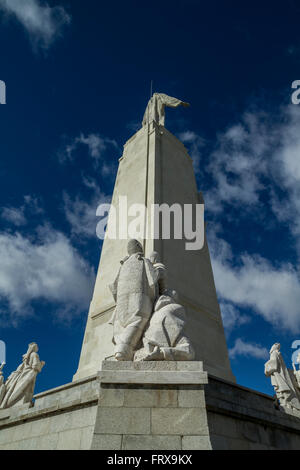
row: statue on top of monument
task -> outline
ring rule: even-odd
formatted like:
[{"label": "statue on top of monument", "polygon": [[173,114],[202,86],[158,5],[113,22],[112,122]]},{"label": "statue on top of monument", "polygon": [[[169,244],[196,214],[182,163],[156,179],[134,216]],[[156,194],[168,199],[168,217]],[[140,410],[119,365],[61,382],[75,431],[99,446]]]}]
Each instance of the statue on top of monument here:
[{"label": "statue on top of monument", "polygon": [[4,385],[5,389],[5,392],[0,404],[1,409],[9,408],[17,404],[31,403],[33,397],[35,384],[38,373],[40,373],[45,364],[45,361],[40,361],[38,353],[38,347],[36,343],[31,343],[28,347],[27,353],[23,355],[22,362],[17,369],[9,376]]},{"label": "statue on top of monument", "polygon": [[110,324],[113,324],[113,342],[115,346],[114,355],[115,359],[119,361],[193,360],[195,355],[191,344],[184,331],[186,319],[184,307],[178,303],[177,292],[167,289],[167,271],[165,265],[161,263],[157,252],[153,252],[148,260],[144,255],[142,245],[136,240],[129,240],[128,245],[128,256],[121,261],[121,266],[114,283],[109,286],[115,301],[116,305]]},{"label": "statue on top of monument", "polygon": [[265,364],[265,374],[267,377],[271,377],[271,382],[273,386],[278,400],[281,406],[288,408],[300,410],[300,396],[296,387],[295,387],[293,378],[291,376],[290,372],[287,368],[280,352],[280,343],[275,343],[272,347],[270,351],[270,359]]},{"label": "statue on top of monument", "polygon": [[179,106],[187,107],[191,105],[181,100],[172,97],[162,93],[154,93],[148,103],[144,116],[143,120],[142,125],[145,126],[153,121],[160,125],[165,126],[165,106],[175,108]]}]

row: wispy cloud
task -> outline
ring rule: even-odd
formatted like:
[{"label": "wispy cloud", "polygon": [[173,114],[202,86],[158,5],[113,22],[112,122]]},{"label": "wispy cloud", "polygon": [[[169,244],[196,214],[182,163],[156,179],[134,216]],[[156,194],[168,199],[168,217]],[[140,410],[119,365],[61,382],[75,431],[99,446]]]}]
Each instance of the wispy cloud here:
[{"label": "wispy cloud", "polygon": [[84,197],[78,195],[74,198],[65,192],[63,195],[63,204],[62,209],[65,215],[65,216],[71,227],[71,235],[76,237],[78,241],[86,242],[88,239],[96,237],[96,228],[98,221],[96,214],[97,209],[100,204],[109,203],[111,199],[111,196],[104,194],[100,189],[99,183],[94,178],[83,176],[83,183],[91,192],[91,196],[83,198]]},{"label": "wispy cloud", "polygon": [[5,221],[17,227],[23,226],[27,224],[28,216],[39,215],[44,213],[44,210],[39,199],[29,195],[24,196],[24,203],[20,207],[16,207],[10,206],[0,208],[0,217]]},{"label": "wispy cloud", "polygon": [[205,140],[200,136],[194,132],[188,130],[184,132],[179,134],[179,138],[184,144],[188,145],[190,151],[190,155],[193,161],[195,173],[197,174],[200,173],[200,165],[202,153],[202,151],[205,146]]},{"label": "wispy cloud", "polygon": [[262,359],[264,360],[268,358],[268,351],[266,348],[254,343],[246,342],[239,338],[238,338],[235,343],[234,347],[229,350],[229,355],[231,359],[235,359],[236,357],[241,356],[249,358],[250,357],[257,359]]},{"label": "wispy cloud", "polygon": [[56,39],[62,35],[63,27],[71,22],[71,17],[62,6],[58,6],[50,7],[47,2],[40,0],[0,0],[0,9],[9,15],[14,16],[22,25],[29,34],[31,42],[35,48],[41,47],[45,49],[49,48]]},{"label": "wispy cloud", "polygon": [[223,325],[228,336],[234,329],[238,328],[243,325],[248,324],[251,320],[250,316],[242,313],[240,311],[237,307],[230,303],[224,301],[220,303],[220,307],[222,315]]},{"label": "wispy cloud", "polygon": [[76,157],[76,153],[81,145],[87,147],[88,154],[92,159],[94,168],[100,168],[102,176],[111,175],[115,170],[114,161],[110,164],[104,159],[106,151],[110,148],[118,149],[118,145],[115,140],[105,137],[100,136],[99,134],[91,133],[86,136],[82,132],[79,136],[69,141],[58,153],[58,158],[60,163],[63,164],[74,161]]}]

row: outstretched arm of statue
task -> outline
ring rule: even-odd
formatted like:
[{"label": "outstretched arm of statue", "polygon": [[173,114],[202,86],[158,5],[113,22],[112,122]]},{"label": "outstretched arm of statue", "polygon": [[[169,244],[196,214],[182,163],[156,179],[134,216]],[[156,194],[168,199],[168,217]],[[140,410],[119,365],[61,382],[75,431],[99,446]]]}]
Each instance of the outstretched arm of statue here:
[{"label": "outstretched arm of statue", "polygon": [[159,94],[160,98],[165,106],[175,108],[179,106],[182,106],[187,107],[191,105],[188,103],[173,97],[171,97],[165,94]]}]

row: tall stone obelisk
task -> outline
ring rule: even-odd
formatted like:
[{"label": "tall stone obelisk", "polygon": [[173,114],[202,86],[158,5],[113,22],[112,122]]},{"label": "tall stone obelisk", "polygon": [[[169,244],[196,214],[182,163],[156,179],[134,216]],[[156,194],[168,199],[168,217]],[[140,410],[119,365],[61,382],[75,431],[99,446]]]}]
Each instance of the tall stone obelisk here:
[{"label": "tall stone obelisk", "polygon": [[[161,124],[165,121],[154,114],[156,110],[148,107],[148,118],[141,129],[125,143],[123,154],[119,161],[119,167],[116,179],[112,202],[117,212],[117,234],[122,228],[122,220],[119,220],[120,213],[120,196],[126,196],[128,207],[132,204],[144,204],[148,209],[153,204],[167,204],[171,206],[175,203],[182,205],[190,203],[194,206],[200,202],[191,158],[183,144]],[[179,293],[179,303],[185,307],[187,315],[187,333],[195,349],[196,355],[195,359],[204,363],[204,369],[212,375],[235,382],[230,365],[219,305],[217,298],[207,241],[201,250],[186,250],[186,239],[144,239],[145,254],[148,258],[153,250],[160,253],[161,261],[166,265],[168,272],[168,284]],[[113,282],[122,260],[127,253],[126,249],[128,240],[105,238],[92,300],[90,307],[78,370],[74,377],[74,381],[96,374],[103,360],[113,354],[112,327],[109,323],[115,304],[108,286]],[[110,215],[108,222],[108,229],[113,220]]]}]

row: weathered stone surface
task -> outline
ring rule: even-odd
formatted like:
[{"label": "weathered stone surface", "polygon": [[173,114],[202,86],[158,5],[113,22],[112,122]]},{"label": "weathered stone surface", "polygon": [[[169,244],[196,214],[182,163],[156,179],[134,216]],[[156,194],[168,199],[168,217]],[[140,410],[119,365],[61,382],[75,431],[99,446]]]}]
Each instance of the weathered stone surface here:
[{"label": "weathered stone surface", "polygon": [[150,434],[150,408],[139,408],[138,410],[134,408],[111,408],[99,407],[95,427],[95,433],[97,434],[101,433],[106,434]]},{"label": "weathered stone surface", "polygon": [[2,409],[4,410],[0,410],[0,421],[1,421],[10,417],[10,410],[8,409]]},{"label": "weathered stone surface", "polygon": [[123,387],[118,385],[106,384],[102,384],[101,386],[99,400],[99,404],[100,406],[109,407],[119,407],[124,405],[124,394],[125,392]]},{"label": "weathered stone surface", "polygon": [[154,408],[151,410],[152,416],[152,427],[151,429],[153,434],[186,435],[204,435],[208,434],[207,420],[206,415],[206,410],[199,408],[175,408],[177,409],[169,408]]},{"label": "weathered stone surface", "polygon": [[125,435],[123,441],[122,450],[181,450],[181,436],[169,436],[161,435],[163,436],[145,435],[140,436],[132,435]]},{"label": "weathered stone surface", "polygon": [[91,448],[94,432],[94,425],[90,426],[89,426],[82,428],[81,438],[80,447],[81,450],[90,450]]},{"label": "weathered stone surface", "polygon": [[204,388],[205,387],[201,386],[196,387],[191,385],[189,386],[181,386],[178,392],[178,406],[181,407],[198,407],[202,408],[205,407],[205,401]]},{"label": "weathered stone surface", "polygon": [[182,450],[212,450],[212,448],[209,436],[183,436],[182,441]]},{"label": "weathered stone surface", "polygon": [[168,386],[141,386],[139,387],[132,387],[124,389],[124,406],[136,408],[141,407],[178,407],[178,393],[177,388]]},{"label": "weathered stone surface", "polygon": [[124,371],[99,371],[99,377],[102,383],[145,384],[204,384],[208,382],[207,373],[199,371],[165,371],[133,371],[128,370]]},{"label": "weathered stone surface", "polygon": [[71,429],[73,430],[64,431],[59,433],[58,437],[57,450],[80,450],[80,445],[81,441],[82,431],[81,429]]},{"label": "weathered stone surface", "polygon": [[101,434],[94,434],[92,443],[91,450],[121,450],[122,437],[121,435],[117,435],[107,434],[109,435]]},{"label": "weathered stone surface", "polygon": [[39,438],[38,442],[36,443],[35,450],[56,450],[57,448],[58,439],[59,435],[54,433],[55,434],[48,434],[43,436]]}]

